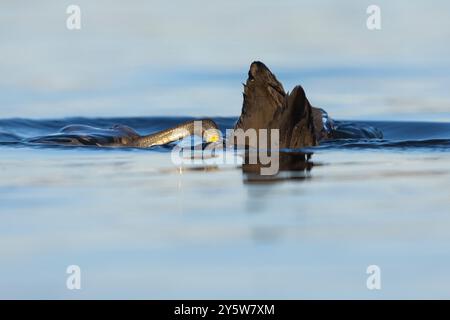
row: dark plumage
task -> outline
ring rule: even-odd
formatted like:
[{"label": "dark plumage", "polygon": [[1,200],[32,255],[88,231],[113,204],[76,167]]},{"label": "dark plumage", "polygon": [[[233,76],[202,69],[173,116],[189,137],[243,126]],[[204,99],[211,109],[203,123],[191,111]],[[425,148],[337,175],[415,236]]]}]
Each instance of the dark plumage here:
[{"label": "dark plumage", "polygon": [[244,87],[244,100],[241,115],[234,128],[245,130],[252,128],[257,130],[262,129],[278,129],[280,133],[280,148],[299,148],[313,146],[317,145],[319,140],[326,137],[322,121],[323,111],[317,108],[313,108],[306,97],[304,90],[301,86],[296,86],[291,93],[286,93],[282,85],[271,71],[261,62],[253,62],[250,67],[248,78]]},{"label": "dark plumage", "polygon": [[[248,78],[244,87],[242,111],[234,129],[246,132],[250,129],[254,129],[259,134],[261,129],[279,129],[279,149],[294,149],[315,146],[322,140],[351,137],[381,138],[382,134],[378,129],[367,126],[363,128],[356,128],[351,125],[334,124],[325,111],[311,106],[301,86],[296,86],[290,93],[286,93],[282,85],[271,71],[261,62],[253,62],[248,73]],[[119,125],[109,129],[100,129],[87,126],[73,125],[64,128],[56,134],[28,139],[26,140],[32,143],[80,145],[135,147],[144,148],[169,143],[190,135],[202,135],[206,143],[218,141],[220,136],[217,124],[209,119],[203,119],[201,124],[200,133],[195,131],[194,121],[189,121],[168,129],[145,136],[141,136],[131,128]],[[235,135],[230,137],[232,144],[269,148],[274,147],[271,142],[245,137],[239,141],[239,135],[235,131]],[[270,141],[270,131],[268,137]]]}]

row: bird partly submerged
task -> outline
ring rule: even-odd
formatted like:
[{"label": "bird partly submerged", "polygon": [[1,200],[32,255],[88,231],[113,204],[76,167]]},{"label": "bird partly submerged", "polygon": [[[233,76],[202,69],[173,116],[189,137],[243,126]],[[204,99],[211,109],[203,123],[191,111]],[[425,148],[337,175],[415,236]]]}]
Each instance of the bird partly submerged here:
[{"label": "bird partly submerged", "polygon": [[[270,130],[276,129],[279,133],[279,148],[298,148],[309,147],[318,145],[320,141],[345,137],[345,130],[340,130],[324,110],[311,106],[302,87],[297,85],[290,93],[286,93],[282,85],[271,71],[261,62],[253,62],[250,67],[243,94],[244,99],[241,114],[234,127],[235,131],[259,130],[263,129]],[[141,135],[131,128],[124,125],[116,125],[111,128],[104,129],[75,124],[64,127],[58,133],[29,139],[28,143],[70,145],[90,145],[102,147],[125,147],[146,148],[158,145],[164,145],[194,135],[200,135],[206,143],[216,142],[220,140],[221,133],[216,123],[210,119],[201,119],[189,121],[161,131],[147,135]],[[381,134],[377,129],[364,131],[364,138],[382,138]],[[228,141],[232,144],[239,144],[238,140],[228,137]],[[196,121],[201,124],[200,131],[196,126]],[[245,141],[240,143],[248,144]]]}]

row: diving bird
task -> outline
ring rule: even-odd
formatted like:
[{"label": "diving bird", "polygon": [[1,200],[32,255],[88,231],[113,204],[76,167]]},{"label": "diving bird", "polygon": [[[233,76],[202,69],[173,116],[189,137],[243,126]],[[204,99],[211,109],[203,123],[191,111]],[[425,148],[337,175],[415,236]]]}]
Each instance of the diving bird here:
[{"label": "diving bird", "polygon": [[[243,94],[243,104],[241,114],[234,127],[235,131],[239,130],[246,131],[250,129],[258,130],[263,129],[271,130],[275,129],[279,130],[279,148],[299,148],[317,146],[321,140],[345,137],[346,132],[337,130],[334,122],[323,109],[312,107],[307,98],[305,92],[301,86],[296,86],[290,93],[286,93],[282,85],[266,65],[258,61],[251,63]],[[97,146],[146,148],[170,143],[192,135],[201,136],[206,143],[219,142],[221,135],[219,128],[213,120],[209,119],[189,121],[156,133],[142,136],[130,127],[123,125],[116,125],[111,128],[104,129],[83,125],[70,125],[61,129],[58,133],[44,136],[27,139],[28,143],[74,145],[90,145]],[[383,135],[375,129],[361,131],[366,138],[379,138]],[[233,136],[227,137],[230,144],[238,144],[237,140]],[[196,130],[195,121],[200,121],[201,125],[200,130]]]},{"label": "diving bird", "polygon": [[234,129],[239,129],[246,130],[251,128],[256,130],[263,129],[278,129],[280,133],[280,139],[279,144],[280,148],[298,148],[314,146],[318,145],[319,141],[325,139],[330,138],[333,126],[333,121],[328,118],[328,114],[322,109],[312,107],[305,95],[305,92],[301,86],[296,86],[291,93],[286,93],[282,85],[271,71],[261,62],[256,61],[251,64],[244,90],[243,96],[244,100],[240,117],[237,122]]}]

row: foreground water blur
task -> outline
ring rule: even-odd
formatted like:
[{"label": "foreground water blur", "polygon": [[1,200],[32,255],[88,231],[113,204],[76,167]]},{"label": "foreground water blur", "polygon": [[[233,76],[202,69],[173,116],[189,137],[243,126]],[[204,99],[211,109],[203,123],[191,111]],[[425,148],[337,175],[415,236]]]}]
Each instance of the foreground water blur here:
[{"label": "foreground water blur", "polygon": [[[351,141],[348,145],[332,143],[312,150],[311,167],[307,170],[281,172],[277,177],[259,179],[238,165],[176,166],[171,161],[169,147],[150,150],[52,147],[46,148],[4,143],[1,147],[0,178],[0,266],[0,298],[340,298],[448,298],[450,232],[449,199],[450,177],[450,154],[448,146],[387,146],[372,141],[373,150],[366,145],[356,146]],[[1,120],[2,129],[36,133],[61,125],[66,121]],[[366,267],[373,264],[380,265],[382,272],[382,290],[374,292],[366,288]],[[67,291],[65,269],[74,263],[82,269],[82,290]],[[390,138],[400,138],[408,128],[413,139],[420,138],[420,124],[397,125],[389,132],[389,122],[382,126]],[[428,139],[449,133],[447,124],[423,125],[429,127]],[[140,128],[138,119],[121,120]],[[178,120],[157,118],[158,125]],[[227,127],[234,119],[216,119]],[[104,125],[118,120],[102,120]],[[154,123],[150,118],[140,122]],[[88,123],[102,121],[85,119]]]}]

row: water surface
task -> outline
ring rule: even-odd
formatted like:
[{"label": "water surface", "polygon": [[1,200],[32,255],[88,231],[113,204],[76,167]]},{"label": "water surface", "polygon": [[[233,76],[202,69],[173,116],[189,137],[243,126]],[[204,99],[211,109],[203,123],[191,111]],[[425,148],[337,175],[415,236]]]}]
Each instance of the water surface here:
[{"label": "water surface", "polygon": [[[105,127],[118,122],[130,125],[142,132],[150,132],[187,118],[151,118],[34,120],[18,119],[1,120],[0,205],[1,209],[0,242],[0,297],[5,298],[344,298],[448,298],[450,226],[449,206],[450,170],[449,123],[421,123],[369,122],[384,130],[385,139],[381,141],[351,141],[331,142],[312,149],[311,168],[298,172],[281,172],[276,178],[260,180],[243,171],[241,166],[218,165],[201,167],[175,166],[170,160],[170,148],[156,148],[147,150],[102,148],[37,147],[15,143],[6,133],[24,137],[52,132],[67,123],[84,123]],[[65,286],[65,268],[73,263],[82,268],[82,291],[68,291]],[[366,289],[366,267],[373,263],[382,268],[382,291],[373,292]],[[222,128],[230,127],[236,118],[216,118]]]},{"label": "water surface", "polygon": [[[450,298],[450,195],[450,90],[449,1],[378,0],[382,15],[382,30],[369,32],[366,25],[368,3],[358,1],[256,0],[220,2],[137,0],[131,5],[119,0],[76,0],[82,11],[82,30],[70,31],[66,28],[67,3],[47,0],[35,1],[3,1],[0,13],[0,231],[0,298]],[[106,128],[119,122],[146,134],[192,118],[213,117],[224,130],[232,126],[242,107],[242,86],[252,60],[263,60],[288,90],[301,83],[312,105],[324,108],[332,118],[381,128],[384,139],[331,141],[305,151],[314,153],[304,166],[298,153],[285,161],[294,169],[270,178],[262,178],[247,168],[237,164],[178,167],[170,161],[170,147],[157,147],[150,150],[36,146],[22,142],[25,138],[54,133],[67,124],[80,123]],[[82,269],[82,291],[71,291],[66,289],[66,267],[75,263]],[[382,269],[382,291],[369,291],[366,287],[366,266],[376,264]]]}]

